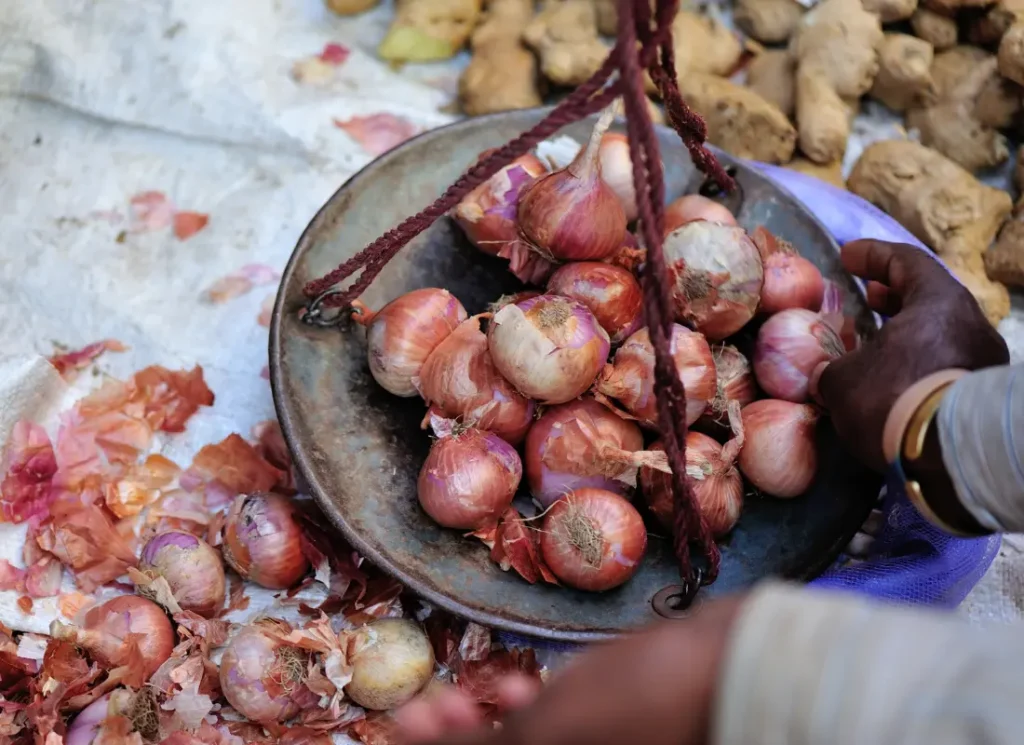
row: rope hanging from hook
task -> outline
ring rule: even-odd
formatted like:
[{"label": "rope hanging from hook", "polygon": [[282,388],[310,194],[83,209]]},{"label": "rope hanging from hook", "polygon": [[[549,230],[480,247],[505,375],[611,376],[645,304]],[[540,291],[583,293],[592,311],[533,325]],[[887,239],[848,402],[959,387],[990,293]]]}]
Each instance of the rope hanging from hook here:
[{"label": "rope hanging from hook", "polygon": [[[400,249],[438,219],[451,211],[469,192],[564,127],[608,107],[616,98],[623,97],[639,217],[639,230],[648,254],[642,278],[645,315],[655,353],[655,382],[660,427],[673,476],[675,550],[684,584],[692,593],[698,584],[709,584],[717,578],[720,555],[685,475],[686,391],[676,371],[670,341],[675,317],[662,245],[664,217],[664,174],[657,137],[645,97],[643,71],[647,71],[662,97],[669,121],[684,142],[696,167],[728,191],[735,185],[712,153],[705,148],[706,132],[704,121],[682,100],[676,76],[671,26],[678,10],[678,0],[657,0],[653,12],[649,0],[618,0],[618,32],[616,44],[599,71],[562,101],[540,123],[502,147],[487,154],[451,185],[437,201],[387,232],[325,276],[307,284],[303,292],[314,301],[304,319],[309,323],[322,326],[322,308],[346,308],[359,297]],[[691,544],[706,560],[706,570],[695,571],[691,558]],[[344,290],[334,291],[334,287],[358,273],[358,278]]]}]

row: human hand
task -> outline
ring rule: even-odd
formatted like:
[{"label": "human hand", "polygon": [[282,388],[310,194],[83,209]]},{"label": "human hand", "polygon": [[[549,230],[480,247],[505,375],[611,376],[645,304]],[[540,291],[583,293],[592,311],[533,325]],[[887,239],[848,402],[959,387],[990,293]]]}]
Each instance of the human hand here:
[{"label": "human hand", "polygon": [[619,745],[636,742],[648,745],[703,745],[708,739],[713,701],[728,636],[744,598],[734,597],[708,603],[686,621],[664,624],[583,652],[541,692],[516,679],[507,680],[498,693],[507,712],[500,729],[482,726],[483,712],[455,689],[416,700],[398,712],[397,721],[407,745],[507,745]]},{"label": "human hand", "polygon": [[861,461],[880,472],[886,468],[881,436],[890,411],[900,394],[917,381],[934,372],[951,368],[973,370],[1008,363],[1009,357],[1005,342],[985,317],[973,296],[927,252],[909,245],[861,239],[843,246],[841,258],[847,272],[867,280],[866,293],[870,308],[890,318],[873,339],[854,351],[820,368],[812,378],[812,389],[829,411],[840,438]]}]

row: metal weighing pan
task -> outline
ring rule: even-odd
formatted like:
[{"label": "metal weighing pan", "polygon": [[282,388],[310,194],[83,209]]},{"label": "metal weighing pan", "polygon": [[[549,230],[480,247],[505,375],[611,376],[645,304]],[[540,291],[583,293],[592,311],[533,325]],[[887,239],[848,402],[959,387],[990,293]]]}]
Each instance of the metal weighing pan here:
[{"label": "metal weighing pan", "polygon": [[[653,537],[641,570],[624,586],[602,595],[526,582],[492,563],[483,545],[437,526],[419,509],[415,484],[431,440],[418,426],[425,410],[421,400],[396,398],[375,385],[367,366],[363,329],[351,323],[332,329],[313,328],[299,321],[303,284],[326,273],[397,223],[430,203],[487,149],[499,146],[541,120],[545,110],[527,110],[471,119],[425,133],[372,162],[337,191],[306,228],[285,270],[270,329],[270,370],[275,405],[294,461],[323,511],[355,549],[425,599],[456,614],[498,629],[556,641],[579,642],[605,638],[655,619],[652,596],[679,580],[669,541]],[[875,501],[880,481],[841,449],[827,420],[820,429],[819,476],[809,493],[795,500],[749,497],[738,526],[723,545],[721,576],[704,597],[739,590],[768,575],[808,580],[827,568],[862,524]],[[447,287],[472,315],[500,296],[521,287],[502,262],[477,252],[446,217],[405,247],[378,277],[363,299],[374,309],[408,291],[423,287]],[[848,314],[855,315],[862,332],[870,333],[874,322],[855,281],[843,272],[835,244],[822,225],[789,194],[745,164],[722,153],[722,161],[733,168],[741,191],[725,198],[747,230],[762,225],[786,239],[846,291]],[[670,198],[697,191],[703,182],[674,131],[658,128]],[[591,123],[581,122],[562,132],[584,143]]]}]

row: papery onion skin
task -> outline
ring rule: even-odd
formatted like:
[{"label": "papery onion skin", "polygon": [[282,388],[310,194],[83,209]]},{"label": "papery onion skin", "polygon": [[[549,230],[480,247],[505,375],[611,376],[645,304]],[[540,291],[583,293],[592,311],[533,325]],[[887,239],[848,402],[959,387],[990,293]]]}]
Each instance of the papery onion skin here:
[{"label": "papery onion skin", "polygon": [[[605,366],[594,387],[598,393],[617,400],[644,426],[657,430],[658,424],[657,402],[654,387],[654,349],[646,327],[631,336],[617,351],[612,362]],[[712,352],[704,336],[675,323],[671,341],[671,351],[685,388],[687,397],[686,411],[687,425],[692,425],[701,415],[717,393],[717,380]]]},{"label": "papery onion skin", "polygon": [[422,365],[437,345],[451,334],[457,326],[467,319],[467,314],[461,303],[445,289],[425,288],[407,293],[389,303],[376,313],[368,310],[358,301],[352,304],[360,312],[353,317],[358,323],[367,326],[367,352],[370,371],[377,383],[394,395],[408,397],[418,395],[412,379],[418,375]]},{"label": "papery onion skin", "polygon": [[[170,655],[175,645],[175,634],[164,610],[151,601],[139,596],[125,595],[114,598],[89,609],[78,627],[55,621],[51,625],[51,636],[72,642],[83,649],[103,668],[110,669],[127,665],[141,665],[147,680]],[[133,653],[132,638],[137,644],[138,654]]]},{"label": "papery onion skin", "polygon": [[751,364],[743,354],[732,345],[722,345],[712,348],[712,354],[715,365],[717,391],[697,425],[715,436],[728,429],[727,414],[727,406],[730,401],[736,401],[741,408],[754,401],[758,395]]},{"label": "papery onion skin", "polygon": [[[725,463],[722,455],[723,447],[712,438],[698,432],[688,432],[686,439],[686,458],[687,470],[697,502],[710,530],[715,537],[721,537],[732,531],[739,519],[743,505],[743,484],[741,475],[733,463]],[[641,493],[651,511],[666,530],[673,531],[675,520],[671,475],[656,471],[650,468],[640,468]],[[663,443],[657,442],[650,446],[650,450],[663,450]]]},{"label": "papery onion skin", "polygon": [[524,464],[532,497],[545,507],[572,491],[586,487],[599,488],[624,496],[635,479],[637,465],[601,456],[601,444],[623,451],[632,452],[643,450],[643,437],[639,428],[591,398],[584,398],[550,408],[541,416],[529,431],[524,449]]},{"label": "papery onion skin", "polygon": [[109,715],[109,709],[112,693],[107,693],[81,710],[71,722],[63,739],[63,745],[92,745],[104,721]]},{"label": "papery onion skin", "polygon": [[621,267],[599,262],[573,262],[560,267],[548,280],[547,293],[574,299],[587,307],[607,333],[613,345],[621,343],[643,325],[643,295],[639,283],[632,273]]},{"label": "papery onion skin", "polygon": [[808,400],[810,376],[818,364],[839,358],[845,351],[843,343],[836,332],[816,313],[802,309],[788,309],[770,317],[759,330],[753,358],[753,367],[758,384],[771,397],[799,403]]},{"label": "papery onion skin", "polygon": [[818,460],[815,431],[820,414],[813,406],[772,399],[754,401],[741,411],[746,440],[739,456],[739,467],[745,477],[757,488],[767,494],[781,498],[792,498],[805,493],[814,481]]},{"label": "papery onion skin", "polygon": [[595,592],[610,590],[626,582],[638,571],[647,547],[647,536],[642,517],[628,501],[615,493],[599,489],[582,488],[555,502],[545,516],[539,539],[544,561],[559,580],[576,589]]},{"label": "papery onion skin", "polygon": [[625,134],[617,132],[606,132],[601,139],[599,154],[602,178],[618,197],[622,206],[627,222],[631,222],[637,219],[638,213],[633,175],[633,171],[628,138]]},{"label": "papery onion skin", "polygon": [[[224,606],[226,590],[226,578],[220,554],[204,541],[185,531],[173,530],[157,534],[148,541],[141,552],[139,570],[165,578],[180,608],[207,617],[212,616]],[[140,594],[146,595],[142,590],[138,590]]]},{"label": "papery onion skin", "polygon": [[664,232],[666,236],[681,226],[694,221],[705,221],[734,226],[738,224],[735,217],[729,209],[723,205],[700,195],[693,194],[680,197],[667,205],[664,216]]},{"label": "papery onion skin", "polygon": [[599,151],[600,140],[613,117],[606,112],[596,126],[589,141],[569,166],[541,177],[525,188],[520,197],[517,215],[520,237],[535,251],[545,258],[560,261],[602,260],[616,252],[622,245],[628,225],[620,198],[602,178]]},{"label": "papery onion skin", "polygon": [[610,349],[609,336],[588,308],[577,301],[553,295],[543,295],[503,307],[492,318],[488,331],[489,351],[499,372],[523,395],[547,404],[563,403],[579,396],[589,388],[603,367]]},{"label": "papery onion skin", "polygon": [[[304,655],[294,648],[285,646],[255,625],[243,626],[229,641],[221,659],[219,677],[224,696],[234,709],[247,718],[259,723],[282,722],[297,715],[300,708],[290,693],[298,690],[305,670]],[[270,683],[275,689],[269,693],[266,683]]]},{"label": "papery onion skin", "polygon": [[301,530],[294,517],[294,508],[289,498],[273,493],[260,492],[236,496],[229,510],[224,527],[223,555],[226,562],[243,577],[269,589],[288,589],[298,582],[309,570],[310,565],[302,550]]},{"label": "papery onion skin", "polygon": [[434,443],[422,467],[418,481],[418,498],[425,512],[442,527],[466,530],[474,530],[494,523],[511,503],[522,477],[522,463],[515,449],[495,434],[471,428],[439,439]]},{"label": "papery onion skin", "polygon": [[523,440],[534,419],[535,403],[522,395],[499,373],[489,353],[487,337],[480,329],[480,316],[465,321],[448,338],[441,342],[424,364],[414,382],[428,405],[444,418],[455,419],[465,425],[493,432],[510,444],[517,445]]},{"label": "papery onion skin", "polygon": [[370,710],[389,710],[408,702],[429,683],[433,676],[435,659],[432,647],[426,635],[418,625],[408,619],[388,618],[378,620],[359,629],[352,640],[349,662],[352,666],[352,680],[345,688],[345,694],[357,704]]},{"label": "papery onion skin", "polygon": [[702,333],[711,341],[719,341],[737,332],[752,319],[758,306],[763,282],[762,260],[757,247],[741,227],[702,221],[686,223],[665,237],[664,253],[672,285],[672,295],[677,320],[686,323]]},{"label": "papery onion skin", "polygon": [[549,171],[543,162],[533,154],[527,154],[518,158],[482,184],[473,189],[452,211],[452,217],[474,245],[480,250],[496,257],[504,244],[518,240],[518,228],[516,224],[517,205],[522,190],[534,180]]}]

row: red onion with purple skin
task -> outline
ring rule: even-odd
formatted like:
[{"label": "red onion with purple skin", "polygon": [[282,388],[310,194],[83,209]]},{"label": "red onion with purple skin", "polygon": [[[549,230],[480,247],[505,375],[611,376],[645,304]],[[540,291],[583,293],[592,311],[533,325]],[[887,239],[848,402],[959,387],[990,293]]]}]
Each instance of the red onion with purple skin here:
[{"label": "red onion with purple skin", "polygon": [[522,463],[514,448],[495,434],[472,428],[449,433],[437,427],[439,438],[432,447],[422,467],[418,481],[418,498],[425,512],[442,527],[471,531],[494,524],[511,503],[522,477]]},{"label": "red onion with purple skin", "polygon": [[609,337],[590,310],[577,301],[555,295],[542,295],[504,307],[495,314],[489,325],[488,342],[492,359],[499,372],[523,395],[546,404],[564,403],[581,395],[590,387],[605,363],[610,349]]},{"label": "red onion with purple skin", "polygon": [[704,414],[697,422],[697,427],[716,437],[726,434],[729,428],[728,417],[728,404],[735,401],[741,408],[754,401],[757,396],[757,390],[751,365],[745,356],[730,344],[713,347],[712,354],[715,363],[717,391],[715,396],[709,404]]},{"label": "red onion with purple skin", "polygon": [[759,226],[751,237],[762,256],[764,279],[758,312],[768,316],[790,308],[802,308],[814,311],[821,309],[825,290],[824,279],[815,265],[798,254],[789,242],[780,240],[766,229]]},{"label": "red onion with purple skin", "polygon": [[302,550],[301,530],[295,519],[294,507],[288,498],[271,492],[237,496],[231,506],[225,523],[223,553],[225,561],[243,577],[269,589],[287,589],[293,586],[308,572],[310,565]]},{"label": "red onion with purple skin", "polygon": [[666,236],[664,246],[665,258],[672,284],[672,294],[677,320],[693,327],[712,341],[719,341],[737,332],[752,319],[758,306],[763,282],[762,260],[756,245],[741,227],[702,221],[687,223]]},{"label": "red onion with purple skin", "polygon": [[282,722],[297,715],[301,709],[294,697],[304,689],[302,682],[307,669],[307,655],[297,648],[285,645],[261,629],[258,623],[243,627],[229,640],[221,660],[219,677],[222,691],[229,704],[237,711],[250,720],[261,723]]},{"label": "red onion with purple skin", "polygon": [[[151,578],[163,576],[180,608],[210,618],[224,606],[226,586],[225,574],[220,554],[204,541],[185,531],[172,530],[157,534],[146,543],[141,553],[139,570]],[[137,587],[139,594],[149,597],[144,589]]]},{"label": "red onion with purple skin", "polygon": [[745,477],[758,489],[772,496],[786,499],[798,496],[809,490],[816,474],[818,460],[815,436],[815,431],[820,415],[816,407],[784,401],[767,399],[753,402],[742,410],[742,424],[746,439],[739,456],[739,467]]},{"label": "red onion with purple skin", "polygon": [[755,376],[760,387],[771,397],[797,403],[808,401],[810,377],[819,364],[836,359],[844,354],[845,348],[838,334],[819,314],[804,309],[789,309],[770,317],[762,326],[758,334],[753,361]]},{"label": "red onion with purple skin", "polygon": [[591,398],[585,398],[550,408],[535,423],[527,436],[524,452],[525,468],[532,496],[545,508],[569,492],[586,487],[598,488],[624,495],[636,484],[637,468],[643,465],[669,470],[665,454],[644,452],[642,433],[638,427]]},{"label": "red onion with purple skin", "polygon": [[664,222],[664,232],[666,236],[678,228],[688,223],[702,220],[732,226],[737,225],[735,217],[725,206],[705,197],[696,194],[682,196],[669,204],[665,209]]},{"label": "red onion with purple skin", "polygon": [[571,298],[585,305],[594,315],[609,336],[612,344],[619,344],[643,325],[643,297],[641,287],[632,273],[623,268],[600,262],[577,262],[564,265],[553,274],[547,285],[548,293]]},{"label": "red onion with purple skin", "polygon": [[637,219],[638,215],[631,157],[627,135],[617,132],[606,132],[601,139],[599,150],[602,178],[619,198],[622,205],[627,222],[631,222]]}]

